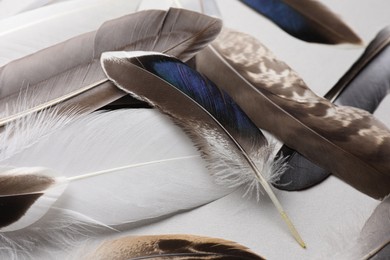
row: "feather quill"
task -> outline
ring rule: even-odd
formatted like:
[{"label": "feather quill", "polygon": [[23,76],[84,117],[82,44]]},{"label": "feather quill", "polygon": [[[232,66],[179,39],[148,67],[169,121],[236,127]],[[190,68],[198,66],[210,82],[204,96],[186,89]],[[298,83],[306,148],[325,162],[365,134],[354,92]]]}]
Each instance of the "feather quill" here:
[{"label": "feather quill", "polygon": [[301,40],[309,42],[328,44],[338,44],[342,43],[361,44],[362,42],[358,35],[335,14],[328,8],[316,0],[240,0],[242,2],[269,19],[283,30],[293,36]]},{"label": "feather quill", "polygon": [[[11,149],[14,153],[8,152],[6,157],[1,157],[0,164],[6,167],[20,168],[25,167],[41,167],[49,169],[66,179],[67,187],[52,205],[47,204],[46,214],[31,225],[19,230],[7,232],[0,231],[0,258],[7,259],[14,257],[18,259],[30,259],[37,253],[47,254],[55,250],[67,251],[80,241],[97,236],[94,230],[108,232],[125,229],[143,224],[186,210],[205,204],[228,194],[232,190],[215,185],[198,153],[194,148],[190,140],[174,125],[151,109],[132,109],[100,113],[95,113],[78,118],[54,131],[48,129],[46,134],[35,141],[26,142],[14,141],[22,137],[19,132],[13,131],[13,135],[8,138],[9,143],[24,147]],[[27,126],[19,128],[27,132],[41,131],[28,122],[23,122]]]},{"label": "feather quill", "polygon": [[375,198],[382,198],[390,193],[390,165],[387,159],[390,155],[390,130],[367,112],[356,108],[336,106],[323,98],[316,96],[296,74],[284,63],[276,59],[270,51],[256,40],[248,35],[233,31],[225,30],[206,52],[197,57],[198,68],[217,84],[222,86],[242,108],[259,128],[263,129],[273,134],[288,146],[296,150],[307,158],[343,180],[362,192]]},{"label": "feather quill", "polygon": [[109,259],[168,259],[166,258],[179,260],[190,259],[204,259],[257,260],[265,259],[260,256],[252,252],[247,248],[234,242],[221,239],[197,236],[193,235],[174,235],[160,235],[133,237],[126,237],[118,238],[113,240],[105,241],[98,246],[95,252],[86,255],[86,259],[94,259],[98,260]]},{"label": "feather quill", "polygon": [[[125,95],[126,94],[114,87],[106,78],[100,66],[99,58],[102,52],[116,50],[153,50],[168,53],[185,60],[190,58],[210,41],[214,39],[221,29],[221,21],[217,19],[193,12],[179,9],[171,9],[166,11],[149,10],[128,15],[105,23],[95,32],[88,33],[46,49],[35,54],[13,62],[0,69],[0,109],[4,109],[20,97],[21,87],[28,87],[28,92],[35,96],[32,107],[24,111],[16,111],[8,118],[1,120],[0,125],[3,125],[15,119],[71,99],[67,104],[71,107],[76,105],[81,110],[89,112],[101,107]],[[62,53],[63,57],[58,57],[58,53]]]},{"label": "feather quill", "polygon": [[249,183],[249,190],[263,187],[270,198],[287,224],[295,239],[304,247],[304,243],[287,216],[273,192],[265,176],[279,170],[268,160],[270,156],[270,149],[264,136],[258,129],[247,117],[232,99],[211,82],[178,60],[169,56],[152,53],[136,52],[132,53],[120,52],[102,54],[102,66],[107,75],[119,88],[140,99],[146,101],[171,116],[176,123],[182,127],[200,149],[204,158],[208,163],[211,173],[217,177],[217,181],[233,186]]}]

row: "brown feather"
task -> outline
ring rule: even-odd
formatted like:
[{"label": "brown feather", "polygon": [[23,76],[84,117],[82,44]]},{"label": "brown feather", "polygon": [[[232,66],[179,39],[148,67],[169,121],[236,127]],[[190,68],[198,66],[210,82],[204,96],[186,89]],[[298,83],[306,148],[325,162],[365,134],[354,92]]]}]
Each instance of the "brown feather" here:
[{"label": "brown feather", "polygon": [[[101,54],[106,51],[125,50],[151,50],[163,52],[174,55],[183,60],[188,59],[214,39],[221,29],[221,20],[186,10],[178,9],[171,9],[167,11],[150,10],[136,13],[106,22],[95,32],[88,33],[69,40],[26,57],[12,62],[0,69],[0,109],[4,111],[8,107],[17,106],[32,95],[34,101],[27,101],[29,107],[35,107],[59,97],[63,103],[63,96],[91,84],[99,86],[77,95],[72,95],[67,105],[76,106],[86,112],[95,110],[125,95],[123,91],[118,90],[112,83],[106,81],[105,75],[101,68],[99,59]],[[14,114],[21,112],[16,110],[10,113]],[[27,98],[25,92],[29,93]]]},{"label": "brown feather", "polygon": [[179,260],[192,259],[221,259],[231,260],[238,259],[245,260],[259,260],[264,258],[255,254],[245,247],[234,242],[221,239],[188,235],[157,235],[153,236],[126,237],[104,242],[97,248],[95,252],[87,256],[87,259],[94,259],[98,260],[109,259],[121,260],[140,259],[175,259]]},{"label": "brown feather", "polygon": [[229,93],[259,128],[269,131],[290,147],[296,150],[310,160],[337,176],[357,189],[375,198],[382,198],[390,193],[390,164],[388,160],[390,156],[390,133],[389,129],[367,112],[362,110],[349,107],[340,107],[314,94],[298,76],[284,63],[276,59],[271,52],[254,38],[239,32],[225,30],[206,52],[197,57],[199,69]]},{"label": "brown feather", "polygon": [[332,11],[327,7],[317,0],[283,0],[286,4],[290,6],[296,10],[310,21],[311,21],[313,27],[329,41],[329,43],[336,44],[343,43],[362,44],[362,41],[359,36]]}]

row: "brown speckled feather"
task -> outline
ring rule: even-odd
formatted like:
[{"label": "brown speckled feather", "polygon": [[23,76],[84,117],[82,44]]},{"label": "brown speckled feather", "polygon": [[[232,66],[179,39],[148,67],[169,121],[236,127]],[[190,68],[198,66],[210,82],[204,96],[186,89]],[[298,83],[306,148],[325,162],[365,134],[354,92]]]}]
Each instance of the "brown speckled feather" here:
[{"label": "brown speckled feather", "polygon": [[226,90],[248,115],[258,127],[266,130],[272,133],[288,146],[296,150],[310,160],[337,176],[357,189],[375,198],[382,198],[390,193],[390,132],[388,128],[366,111],[350,107],[337,106],[325,99],[317,96],[309,89],[299,76],[284,63],[276,59],[274,55],[264,46],[255,39],[245,34],[228,30],[224,30],[220,37],[214,42],[208,52],[198,57],[197,61],[201,71]]},{"label": "brown speckled feather", "polygon": [[129,237],[125,237],[110,241],[106,241],[101,244],[94,253],[90,254],[86,259],[92,259],[101,260],[105,259],[116,260],[154,259],[173,259],[180,260],[201,259],[240,260],[259,260],[263,258],[255,254],[245,247],[234,242],[228,241],[221,239],[204,237],[189,235],[157,235],[155,236]]}]

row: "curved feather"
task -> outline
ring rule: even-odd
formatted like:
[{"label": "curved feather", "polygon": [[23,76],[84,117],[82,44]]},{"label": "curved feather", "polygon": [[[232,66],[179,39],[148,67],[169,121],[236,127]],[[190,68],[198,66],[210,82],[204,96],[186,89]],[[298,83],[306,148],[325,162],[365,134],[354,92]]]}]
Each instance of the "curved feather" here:
[{"label": "curved feather", "polygon": [[376,207],[372,214],[367,220],[364,225],[360,233],[358,238],[355,239],[355,243],[351,246],[347,248],[341,253],[335,255],[336,259],[345,259],[349,260],[356,259],[373,259],[377,260],[381,259],[385,259],[389,256],[388,254],[390,247],[390,197],[388,196]]},{"label": "curved feather", "polygon": [[362,42],[358,35],[335,14],[328,8],[316,0],[240,0],[244,3],[269,19],[283,30],[293,36],[303,41],[328,44],[338,44],[342,43],[361,44]]},{"label": "curved feather", "polygon": [[197,236],[193,235],[173,235],[162,235],[131,237],[124,237],[109,241],[105,241],[97,248],[95,252],[89,254],[86,259],[98,259],[96,260],[110,259],[168,259],[166,258],[179,260],[190,259],[203,259],[256,260],[265,259],[252,252],[247,248],[234,242],[221,239]]},{"label": "curved feather", "polygon": [[[21,87],[28,88],[28,92],[35,96],[34,103],[29,113],[37,111],[71,99],[68,105],[75,105],[86,112],[95,110],[125,95],[126,94],[114,87],[106,78],[100,66],[99,58],[102,52],[117,50],[153,50],[172,54],[184,60],[188,59],[217,36],[222,25],[220,20],[189,11],[177,9],[171,9],[167,11],[150,10],[136,13],[104,23],[97,31],[85,34],[49,48],[35,54],[13,62],[0,69],[0,83],[1,89],[0,110],[16,101],[22,91]],[[1,120],[3,124],[26,114],[28,112],[15,110],[13,117]],[[58,53],[62,53],[63,57],[58,57]]]},{"label": "curved feather", "polygon": [[[304,247],[304,243],[283,210],[267,181],[265,174],[274,170],[269,163],[270,153],[265,152],[263,147],[266,143],[265,137],[226,93],[222,91],[211,82],[178,60],[167,56],[154,53],[133,53],[116,52],[102,54],[102,65],[107,75],[119,88],[140,99],[146,101],[171,116],[194,141],[201,151],[204,159],[208,162],[211,173],[224,182],[232,183],[232,187],[250,182],[250,188],[262,186],[288,225],[296,240]],[[269,150],[266,146],[265,151]]]},{"label": "curved feather", "polygon": [[[255,123],[260,128],[272,133],[288,146],[298,151],[311,161],[322,167],[359,190],[375,198],[382,198],[390,193],[390,165],[387,160],[390,155],[390,132],[384,125],[367,112],[356,108],[336,106],[325,99],[316,96],[296,74],[285,64],[274,57],[270,51],[250,36],[237,32],[225,31],[221,37],[211,45],[223,56],[222,60],[229,65],[218,69],[218,73],[207,72],[204,66],[202,70],[214,81],[225,89],[235,100]],[[203,59],[203,65],[206,61],[210,66],[210,59]]]}]

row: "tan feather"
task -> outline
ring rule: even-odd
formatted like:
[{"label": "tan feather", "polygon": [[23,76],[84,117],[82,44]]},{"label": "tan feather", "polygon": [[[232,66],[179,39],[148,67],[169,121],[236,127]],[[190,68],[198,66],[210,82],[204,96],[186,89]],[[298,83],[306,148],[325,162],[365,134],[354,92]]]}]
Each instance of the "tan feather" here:
[{"label": "tan feather", "polygon": [[264,259],[243,246],[233,242],[221,239],[188,235],[154,235],[156,236],[125,237],[103,242],[94,252],[88,255],[86,259],[94,259],[98,260],[109,259],[123,260],[136,259],[174,259],[178,260],[191,259],[224,259],[235,260],[233,259],[249,260]]}]

